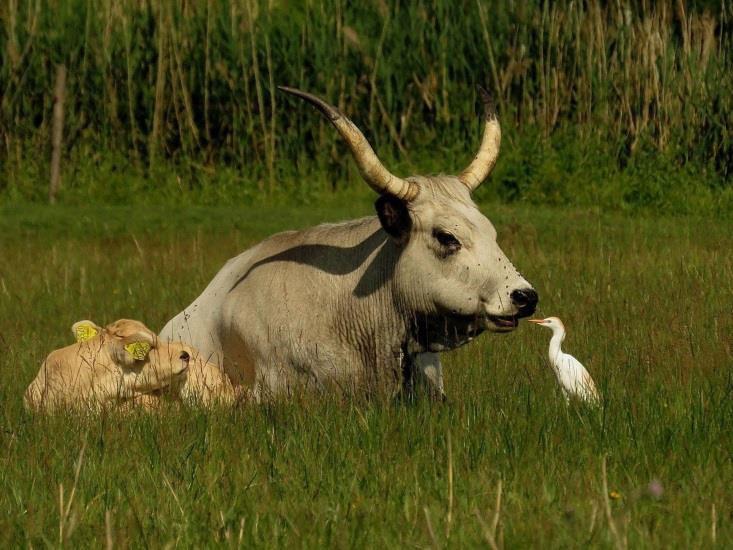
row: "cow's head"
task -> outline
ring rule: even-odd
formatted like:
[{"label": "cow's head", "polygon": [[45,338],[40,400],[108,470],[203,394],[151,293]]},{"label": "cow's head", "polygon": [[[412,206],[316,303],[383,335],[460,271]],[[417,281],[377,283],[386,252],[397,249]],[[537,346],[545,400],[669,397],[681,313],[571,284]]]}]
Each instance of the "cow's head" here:
[{"label": "cow's head", "polygon": [[380,195],[375,204],[382,227],[402,250],[394,274],[394,283],[403,306],[416,315],[424,346],[434,351],[455,347],[486,329],[497,332],[512,331],[520,318],[532,315],[538,300],[537,293],[513,266],[496,242],[496,232],[492,224],[480,211],[470,196],[491,172],[499,152],[501,133],[495,110],[488,93],[480,89],[484,107],[485,128],[479,152],[467,168],[458,176],[415,176],[404,179],[394,175],[384,167],[360,130],[338,110],[313,95],[292,88],[280,87],[284,91],[302,98],[317,107],[337,129],[349,146],[364,179]]},{"label": "cow's head", "polygon": [[98,375],[108,375],[119,378],[118,385],[122,393],[143,393],[167,387],[180,382],[188,367],[191,359],[192,349],[180,343],[161,342],[154,333],[141,322],[127,319],[121,319],[102,328],[89,321],[81,321],[74,324],[72,330],[78,342],[87,342],[91,344],[93,339],[97,339],[102,352],[111,360],[112,365],[104,365],[105,372]]}]

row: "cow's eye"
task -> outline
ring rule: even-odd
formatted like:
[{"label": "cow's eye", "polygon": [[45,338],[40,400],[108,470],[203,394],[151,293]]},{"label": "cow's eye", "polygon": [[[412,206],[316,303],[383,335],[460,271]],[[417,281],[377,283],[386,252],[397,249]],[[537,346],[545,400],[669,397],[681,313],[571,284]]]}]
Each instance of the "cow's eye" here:
[{"label": "cow's eye", "polygon": [[461,248],[461,244],[456,237],[447,231],[437,229],[433,231],[433,236],[440,244],[443,247],[450,252],[454,252],[459,250]]}]

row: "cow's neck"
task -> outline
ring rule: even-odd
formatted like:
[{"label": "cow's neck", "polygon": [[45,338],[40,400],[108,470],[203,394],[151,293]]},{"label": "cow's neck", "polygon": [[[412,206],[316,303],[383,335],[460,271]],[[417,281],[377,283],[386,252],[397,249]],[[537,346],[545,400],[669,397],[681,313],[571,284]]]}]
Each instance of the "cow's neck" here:
[{"label": "cow's neck", "polygon": [[358,267],[347,276],[349,285],[333,284],[337,295],[334,300],[336,329],[342,339],[357,349],[360,354],[364,355],[367,362],[393,362],[394,357],[399,354],[407,338],[409,324],[405,307],[395,296],[394,287],[394,270],[399,259],[400,249],[380,228],[378,220],[375,218],[366,220],[355,220],[353,228],[355,233],[360,233],[359,229],[363,230],[362,240],[357,246],[364,246],[369,252]]},{"label": "cow's neck", "polygon": [[[420,314],[415,311],[429,311],[433,308],[432,304],[419,303],[422,295],[397,290],[395,274],[402,248],[381,229],[377,217],[351,221],[338,228],[341,236],[344,229],[351,238],[345,250],[347,255],[353,250],[369,251],[359,257],[359,264],[348,276],[351,282],[347,285],[333,284],[333,290],[341,296],[335,296],[337,329],[342,338],[366,353],[379,353],[383,351],[395,354],[401,350],[411,353],[445,351],[464,345],[484,331],[484,324],[474,317],[453,316],[438,313]],[[332,226],[322,226],[326,231]]]}]

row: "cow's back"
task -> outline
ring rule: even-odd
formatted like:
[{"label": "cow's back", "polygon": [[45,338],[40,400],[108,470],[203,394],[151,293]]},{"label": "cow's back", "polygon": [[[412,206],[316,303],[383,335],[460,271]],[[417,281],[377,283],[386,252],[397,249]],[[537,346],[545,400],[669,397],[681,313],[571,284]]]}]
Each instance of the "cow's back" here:
[{"label": "cow's back", "polygon": [[159,333],[159,337],[171,342],[182,342],[197,349],[201,358],[205,362],[210,362],[220,366],[224,365],[222,350],[222,310],[227,299],[230,289],[236,282],[241,273],[246,271],[252,257],[262,245],[258,244],[235,257],[227,261],[200,295],[188,306],[168,322]]},{"label": "cow's back", "polygon": [[367,303],[376,289],[371,288],[369,268],[380,261],[380,253],[387,238],[375,216],[341,224],[323,225],[301,231],[276,234],[227,262],[200,296],[165,326],[160,335],[168,340],[180,340],[198,348],[204,359],[221,365],[234,384],[252,386],[260,382],[276,393],[281,392],[293,379],[323,381],[335,375],[353,381],[362,361],[354,347],[339,337],[339,319],[346,315],[358,320],[362,310],[374,310]]}]

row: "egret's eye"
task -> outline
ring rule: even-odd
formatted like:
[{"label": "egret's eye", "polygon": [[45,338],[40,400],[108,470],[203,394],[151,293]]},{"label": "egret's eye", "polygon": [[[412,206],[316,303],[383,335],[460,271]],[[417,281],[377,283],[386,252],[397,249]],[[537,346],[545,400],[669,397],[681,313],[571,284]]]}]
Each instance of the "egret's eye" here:
[{"label": "egret's eye", "polygon": [[448,232],[443,230],[435,229],[433,232],[433,236],[439,243],[443,247],[450,253],[460,250],[461,244],[455,236]]}]

